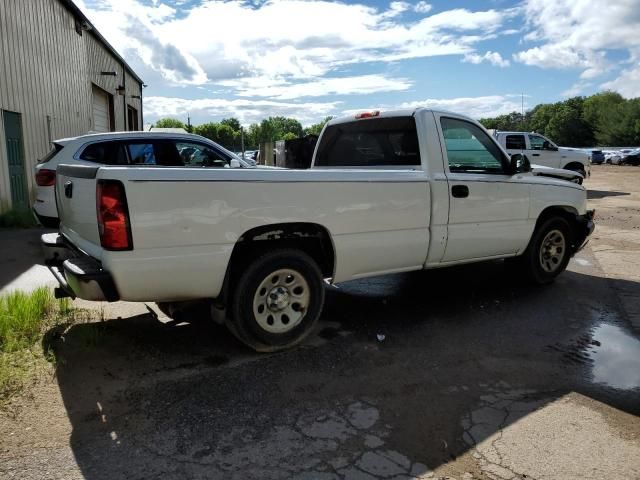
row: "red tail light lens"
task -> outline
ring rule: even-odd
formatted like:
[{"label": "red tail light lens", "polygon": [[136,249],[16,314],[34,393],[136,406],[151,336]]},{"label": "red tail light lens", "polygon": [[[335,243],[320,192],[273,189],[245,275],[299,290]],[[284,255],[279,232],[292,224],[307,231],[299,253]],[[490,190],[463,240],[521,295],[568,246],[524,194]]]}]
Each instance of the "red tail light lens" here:
[{"label": "red tail light lens", "polygon": [[41,169],[36,172],[35,178],[37,186],[51,186],[55,185],[56,173],[54,170],[45,169]]},{"label": "red tail light lens", "polygon": [[108,250],[129,250],[133,249],[128,210],[124,188],[121,182],[117,181],[99,181],[97,185],[97,212],[100,238],[102,247]]},{"label": "red tail light lens", "polygon": [[355,119],[362,119],[378,117],[380,115],[380,111],[373,111],[369,112],[363,112],[355,115]]}]

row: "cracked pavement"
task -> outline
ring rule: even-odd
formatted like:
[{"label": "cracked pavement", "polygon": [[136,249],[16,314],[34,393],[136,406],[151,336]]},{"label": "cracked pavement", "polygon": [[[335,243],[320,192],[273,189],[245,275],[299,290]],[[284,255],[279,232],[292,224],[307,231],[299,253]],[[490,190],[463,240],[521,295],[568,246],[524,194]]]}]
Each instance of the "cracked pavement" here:
[{"label": "cracked pavement", "polygon": [[596,193],[590,201],[602,214],[602,234],[571,262],[569,270],[548,288],[531,288],[510,277],[500,261],[445,270],[394,275],[343,284],[327,290],[327,307],[316,333],[299,349],[278,354],[256,355],[243,348],[226,331],[192,313],[183,324],[150,315],[144,305],[120,303],[104,306],[105,322],[78,324],[64,332],[51,332],[44,346],[51,349],[57,360],[55,376],[46,376],[0,415],[0,478],[46,479],[343,479],[347,480],[441,478],[458,479],[640,479],[640,389],[637,318],[638,278],[633,264],[620,260],[632,258],[640,241],[640,218],[629,213],[640,205],[640,170],[629,167],[596,167],[588,185]]}]

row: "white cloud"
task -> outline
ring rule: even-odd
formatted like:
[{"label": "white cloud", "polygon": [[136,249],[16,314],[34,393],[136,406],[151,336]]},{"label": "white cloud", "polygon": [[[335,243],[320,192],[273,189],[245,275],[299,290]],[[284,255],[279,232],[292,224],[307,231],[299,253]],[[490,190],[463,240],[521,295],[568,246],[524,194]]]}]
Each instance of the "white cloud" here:
[{"label": "white cloud", "polygon": [[627,98],[633,98],[640,97],[640,64],[637,64],[631,68],[623,70],[617,78],[611,81],[602,84],[600,88],[613,90],[618,92],[623,96]]},{"label": "white cloud", "polygon": [[[476,119],[481,118],[491,117],[521,110],[521,106],[520,95],[490,95],[492,96],[469,97],[465,97],[445,99],[429,99],[406,102],[395,105],[374,106],[366,108],[354,109],[350,109],[343,112],[346,116],[363,111],[376,110],[390,110],[421,107],[451,111],[469,116]],[[525,101],[525,109],[529,108]]]},{"label": "white cloud", "polygon": [[640,0],[617,0],[613,3],[609,0],[526,0],[523,5],[528,31],[523,40],[540,44],[514,54],[514,59],[525,64],[546,68],[569,69],[582,69],[581,79],[592,79],[609,71],[614,66],[606,57],[608,51],[615,50],[637,49],[640,45]]},{"label": "white cloud", "polygon": [[382,75],[374,74],[348,77],[328,78],[321,78],[313,81],[297,83],[291,83],[284,80],[279,83],[258,77],[235,80],[222,81],[218,83],[223,86],[233,87],[236,91],[236,95],[243,97],[268,97],[279,100],[286,100],[311,96],[369,94],[379,92],[402,91],[409,89],[412,85],[412,81],[402,78],[388,78]]},{"label": "white cloud", "polygon": [[329,115],[335,115],[339,102],[312,103],[282,102],[263,100],[208,98],[198,99],[187,99],[171,97],[152,96],[145,98],[145,121],[153,122],[159,118],[168,117],[186,118],[189,113],[195,124],[219,120],[223,118],[236,117],[243,125],[258,122],[269,116],[284,116],[296,118],[304,125],[310,125]]},{"label": "white cloud", "polygon": [[[427,16],[432,6],[421,1],[414,5],[404,1],[392,1],[385,10],[356,3],[351,4],[321,0],[269,0],[255,4],[242,0],[219,1],[205,0],[179,12],[161,2],[143,5],[140,0],[94,0],[89,7],[83,6],[89,17],[118,50],[133,52],[149,67],[159,72],[169,81],[199,84],[248,77],[271,78],[275,87],[283,81],[317,79],[346,65],[367,62],[389,62],[406,59],[455,54],[460,55],[473,52],[476,44],[499,33],[505,20],[515,13],[510,10],[471,11],[466,9],[454,9]],[[412,9],[422,17],[405,18],[404,13]]]},{"label": "white cloud", "polygon": [[567,97],[573,97],[577,96],[581,94],[588,88],[592,86],[592,83],[581,80],[581,81],[575,83],[570,87],[562,93],[562,96]]},{"label": "white cloud", "polygon": [[480,55],[476,53],[465,54],[463,61],[474,64],[479,64],[485,61],[495,66],[504,67],[502,68],[509,66],[510,64],[509,60],[503,58],[500,53],[491,51],[487,51],[484,55]]},{"label": "white cloud", "polygon": [[427,13],[432,9],[432,5],[431,5],[425,1],[422,0],[415,4],[413,8],[415,12],[420,13]]}]

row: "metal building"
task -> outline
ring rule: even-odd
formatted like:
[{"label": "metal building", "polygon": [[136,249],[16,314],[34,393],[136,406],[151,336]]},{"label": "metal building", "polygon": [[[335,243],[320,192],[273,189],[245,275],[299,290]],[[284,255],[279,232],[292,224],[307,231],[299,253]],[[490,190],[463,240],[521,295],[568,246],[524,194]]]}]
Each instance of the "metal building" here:
[{"label": "metal building", "polygon": [[52,149],[51,142],[58,138],[81,135],[93,131],[141,130],[143,124],[142,109],[142,81],[125,61],[95,28],[71,0],[0,0],[0,212],[10,208],[26,208],[33,199],[33,166]]}]

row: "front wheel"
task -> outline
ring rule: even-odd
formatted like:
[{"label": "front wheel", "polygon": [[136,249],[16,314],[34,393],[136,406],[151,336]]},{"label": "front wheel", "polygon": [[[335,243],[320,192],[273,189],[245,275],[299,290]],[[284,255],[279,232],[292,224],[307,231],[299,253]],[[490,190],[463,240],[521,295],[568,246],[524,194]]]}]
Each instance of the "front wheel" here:
[{"label": "front wheel", "polygon": [[528,278],[536,284],[546,284],[551,282],[566,269],[571,256],[572,240],[572,233],[570,225],[563,217],[551,217],[541,223],[535,230],[529,245],[518,261]]},{"label": "front wheel", "polygon": [[303,252],[291,249],[283,249],[270,252],[255,259],[241,275],[236,284],[231,298],[231,317],[227,322],[230,331],[243,343],[256,351],[269,352],[287,349],[299,343],[311,332],[321,313],[324,301],[324,286],[321,272],[315,261]]}]

